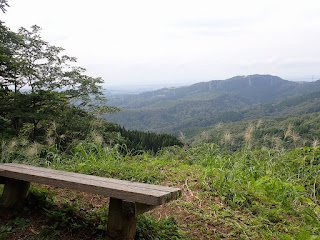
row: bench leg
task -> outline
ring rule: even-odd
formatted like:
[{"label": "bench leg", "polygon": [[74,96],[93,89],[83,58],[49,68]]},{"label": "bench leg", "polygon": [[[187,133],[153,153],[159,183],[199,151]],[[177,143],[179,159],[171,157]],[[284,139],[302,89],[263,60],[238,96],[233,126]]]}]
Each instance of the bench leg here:
[{"label": "bench leg", "polygon": [[136,227],[137,219],[135,211],[135,203],[123,201],[119,199],[111,198],[110,197],[109,213],[107,227],[107,240],[134,240],[136,232]]},{"label": "bench leg", "polygon": [[5,182],[5,183],[2,196],[2,205],[4,208],[8,208],[15,207],[21,205],[27,196],[29,191],[30,183],[25,181],[12,179],[7,178]]},{"label": "bench leg", "polygon": [[0,184],[5,184],[6,178],[5,177],[1,177],[0,175]]}]

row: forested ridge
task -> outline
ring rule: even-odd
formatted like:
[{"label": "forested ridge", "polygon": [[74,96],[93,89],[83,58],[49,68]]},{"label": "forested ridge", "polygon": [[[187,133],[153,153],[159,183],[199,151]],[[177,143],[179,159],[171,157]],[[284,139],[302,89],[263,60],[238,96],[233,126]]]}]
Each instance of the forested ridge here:
[{"label": "forested ridge", "polygon": [[[318,91],[313,93],[305,94],[301,96],[289,98],[285,100],[273,103],[260,104],[255,106],[249,107],[240,111],[228,111],[219,113],[209,117],[200,117],[195,119],[184,121],[180,123],[166,128],[163,130],[177,135],[183,131],[188,138],[201,133],[203,129],[215,128],[223,123],[229,123],[233,122],[235,126],[238,122],[245,121],[250,122],[250,120],[274,120],[278,121],[282,119],[290,119],[290,117],[297,119],[301,118],[302,123],[304,118],[305,114],[318,113],[320,110],[320,95]],[[309,140],[319,137],[310,134]],[[316,124],[312,127],[317,128]]]},{"label": "forested ridge", "polygon": [[[199,134],[204,130],[212,128],[217,124],[222,123],[236,122],[248,120],[281,117],[300,116],[304,114],[319,112],[319,97],[320,81],[305,83],[301,83],[286,81],[274,76],[266,75],[253,75],[244,77],[237,77],[223,81],[212,81],[215,83],[201,83],[186,87],[174,89],[167,89],[131,96],[118,97],[117,99],[122,99],[124,110],[112,116],[106,115],[107,119],[109,119],[125,126],[130,129],[149,130],[157,132],[162,132],[171,133],[178,137],[182,132],[187,139]],[[142,107],[139,105],[139,101],[143,102],[148,105]],[[121,104],[112,99],[109,103],[114,103]],[[259,100],[256,95],[261,95]],[[237,87],[232,87],[233,83]],[[172,92],[176,91],[175,96]]]}]

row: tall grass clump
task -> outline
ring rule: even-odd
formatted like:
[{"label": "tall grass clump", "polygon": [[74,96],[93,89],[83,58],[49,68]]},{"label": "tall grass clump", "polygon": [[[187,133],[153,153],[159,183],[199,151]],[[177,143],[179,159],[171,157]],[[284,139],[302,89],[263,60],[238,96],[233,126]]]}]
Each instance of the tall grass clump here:
[{"label": "tall grass clump", "polygon": [[[306,212],[305,209],[311,209],[314,214],[315,219],[320,220],[320,209],[316,207],[320,199],[320,156],[319,149],[310,147],[299,148],[291,151],[267,149],[261,150],[255,150],[243,149],[242,151],[233,153],[221,152],[217,145],[213,144],[201,144],[186,151],[187,157],[181,156],[181,161],[190,164],[202,165],[205,169],[205,177],[210,183],[210,191],[232,207],[239,209],[247,208],[253,211],[276,211],[281,209],[285,212],[299,214]],[[311,214],[303,214],[306,216]]]},{"label": "tall grass clump", "polygon": [[[283,227],[289,224],[288,219],[295,218],[299,225],[294,226],[292,232],[304,232],[306,236],[314,237],[320,234],[320,152],[316,142],[313,147],[305,147],[299,148],[289,151],[282,149],[259,149],[251,150],[247,148],[237,152],[231,152],[221,151],[217,145],[213,144],[201,144],[184,151],[180,152],[180,161],[186,164],[199,165],[203,167],[204,171],[202,178],[206,183],[206,191],[215,197],[219,197],[225,203],[236,211],[249,211],[260,219],[259,221],[267,223],[261,228],[266,230],[261,234],[268,239],[274,237],[274,231],[267,228],[268,225],[273,226],[276,224]],[[284,240],[286,234],[277,237]],[[177,160],[178,151],[175,156]]]}]

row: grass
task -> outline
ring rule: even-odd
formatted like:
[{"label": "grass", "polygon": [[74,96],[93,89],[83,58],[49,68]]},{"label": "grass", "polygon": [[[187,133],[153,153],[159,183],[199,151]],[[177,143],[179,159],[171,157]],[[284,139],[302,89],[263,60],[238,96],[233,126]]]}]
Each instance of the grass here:
[{"label": "grass", "polygon": [[[138,218],[137,239],[319,239],[320,231],[320,210],[319,206],[320,186],[320,150],[318,146],[298,148],[291,151],[270,149],[254,150],[245,149],[236,152],[221,151],[216,144],[202,144],[189,148],[170,147],[164,149],[156,155],[145,153],[139,155],[121,154],[121,146],[110,147],[100,142],[84,141],[76,145],[70,154],[61,153],[52,145],[37,145],[15,140],[15,142],[3,143],[2,146],[11,146],[11,148],[3,147],[1,153],[1,162],[20,162],[70,171],[135,181],[179,187],[183,189],[183,198],[158,208]],[[108,200],[99,196],[35,185],[27,203],[38,207],[40,211],[34,211],[34,207],[27,207],[25,211],[2,217],[0,228],[0,239],[13,239],[20,234],[27,233],[27,239],[46,239],[39,236],[50,236],[50,239],[99,239],[105,236]],[[91,234],[87,236],[89,229]]]}]

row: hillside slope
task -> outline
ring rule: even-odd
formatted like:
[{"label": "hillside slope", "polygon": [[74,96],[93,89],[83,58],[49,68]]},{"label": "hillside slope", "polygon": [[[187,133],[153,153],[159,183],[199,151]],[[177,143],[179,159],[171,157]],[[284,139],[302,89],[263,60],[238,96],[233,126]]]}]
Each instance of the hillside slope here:
[{"label": "hillside slope", "polygon": [[[292,115],[319,111],[318,102],[318,96],[305,97],[309,99],[293,100],[300,102],[299,111],[296,109],[297,103],[289,103],[293,106],[286,106],[284,101],[280,106],[273,104],[291,97],[298,97],[302,95],[320,90],[320,80],[315,82],[307,83],[300,83],[288,81],[275,76],[267,75],[251,75],[249,76],[238,76],[229,79],[198,83],[187,87],[164,89],[140,94],[114,97],[109,100],[110,105],[125,107],[123,111],[114,115],[106,115],[105,117],[108,121],[115,122],[130,129],[145,130],[159,132],[171,132],[184,131],[189,128],[201,127],[205,127],[216,124],[218,122],[231,122],[267,116],[275,116],[278,114]],[[271,104],[263,105],[256,105],[268,102]],[[311,103],[312,98],[315,102]]]},{"label": "hillside slope", "polygon": [[320,112],[315,112],[317,113],[305,114],[299,116],[279,117],[264,118],[259,119],[225,123],[221,123],[205,128],[198,128],[196,131],[191,128],[186,130],[187,142],[193,145],[204,142],[217,144],[224,148],[234,151],[241,149],[249,145],[252,148],[279,148],[292,149],[304,146],[311,146],[320,139]]},{"label": "hillside slope", "polygon": [[200,132],[202,128],[204,129],[209,128],[219,123],[225,123],[234,122],[257,119],[263,119],[282,118],[296,116],[300,116],[306,114],[315,113],[320,112],[320,92],[314,92],[295,97],[290,98],[274,103],[266,103],[252,106],[240,111],[232,111],[220,112],[214,115],[207,117],[206,116],[193,119],[187,119],[176,124],[168,125],[168,127],[161,129],[164,132],[169,132],[174,133],[178,136],[178,132],[184,132],[187,137],[188,138]]},{"label": "hillside slope", "polygon": [[[138,217],[136,240],[156,239],[199,240],[230,239],[234,240],[253,239],[311,239],[319,239],[320,229],[320,184],[319,175],[320,153],[319,146],[300,148],[290,151],[273,148],[261,150],[244,149],[238,152],[221,151],[215,144],[203,144],[188,148],[172,147],[163,149],[155,155],[144,152],[138,155],[120,154],[118,145],[112,148],[106,144],[89,141],[78,142],[69,153],[61,152],[53,146],[41,145],[42,153],[31,155],[29,148],[34,149],[34,143],[29,143],[22,139],[17,139],[16,146],[9,142],[2,142],[3,146],[10,146],[0,156],[0,162],[15,162],[67,171],[125,180],[178,187],[183,190],[182,198],[159,207]],[[74,240],[95,239],[106,239],[109,199],[102,196],[36,184],[32,184],[29,196],[21,209],[13,209],[12,215],[0,210],[0,239],[70,239]],[[0,197],[4,186],[0,185]]]}]

